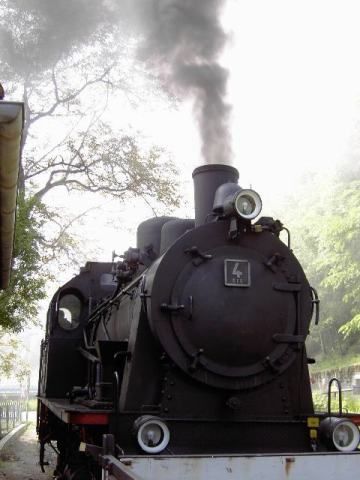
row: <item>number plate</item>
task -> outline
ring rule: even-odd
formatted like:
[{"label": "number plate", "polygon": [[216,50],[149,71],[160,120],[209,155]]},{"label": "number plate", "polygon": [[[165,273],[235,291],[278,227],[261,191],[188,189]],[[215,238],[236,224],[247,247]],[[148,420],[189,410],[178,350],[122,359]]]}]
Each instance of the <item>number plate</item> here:
[{"label": "number plate", "polygon": [[235,259],[225,259],[224,266],[225,286],[236,287],[248,287],[251,285],[250,272],[250,265],[249,261],[245,260]]}]

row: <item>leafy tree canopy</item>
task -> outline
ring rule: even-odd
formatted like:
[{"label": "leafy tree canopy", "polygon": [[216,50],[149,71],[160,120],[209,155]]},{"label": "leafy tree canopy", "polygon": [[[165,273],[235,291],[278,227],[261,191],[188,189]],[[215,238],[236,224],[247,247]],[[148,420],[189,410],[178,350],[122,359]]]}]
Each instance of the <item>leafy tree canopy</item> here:
[{"label": "leafy tree canopy", "polygon": [[360,172],[354,163],[342,165],[334,176],[310,176],[302,187],[286,205],[286,217],[292,231],[294,242],[294,250],[301,262],[312,285],[318,289],[321,300],[321,321],[319,327],[313,327],[308,347],[311,355],[321,352],[324,356],[332,353],[345,354],[359,338],[360,324],[360,243]]},{"label": "leafy tree canopy", "polygon": [[30,373],[30,369],[26,361],[23,360],[22,356],[22,352],[25,347],[23,343],[9,334],[2,331],[0,331],[0,378],[16,378],[18,382],[23,383]]},{"label": "leafy tree canopy", "polygon": [[[33,198],[29,200],[26,200],[20,196],[18,199],[17,210],[17,219],[14,249],[14,263],[9,288],[0,292],[0,307],[1,331],[19,331],[30,322],[34,322],[37,312],[37,302],[45,297],[45,282],[49,278],[44,268],[39,233],[43,225],[42,210],[43,206]],[[38,203],[35,208],[34,202]]]}]

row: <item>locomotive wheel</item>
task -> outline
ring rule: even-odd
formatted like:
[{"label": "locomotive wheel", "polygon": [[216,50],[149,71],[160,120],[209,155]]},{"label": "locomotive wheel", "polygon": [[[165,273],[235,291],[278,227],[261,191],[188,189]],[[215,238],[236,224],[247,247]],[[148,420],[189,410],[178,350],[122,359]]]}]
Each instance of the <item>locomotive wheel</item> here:
[{"label": "locomotive wheel", "polygon": [[96,478],[90,470],[85,466],[80,466],[77,468],[73,469],[68,466],[67,465],[62,476],[59,480],[96,480]]}]

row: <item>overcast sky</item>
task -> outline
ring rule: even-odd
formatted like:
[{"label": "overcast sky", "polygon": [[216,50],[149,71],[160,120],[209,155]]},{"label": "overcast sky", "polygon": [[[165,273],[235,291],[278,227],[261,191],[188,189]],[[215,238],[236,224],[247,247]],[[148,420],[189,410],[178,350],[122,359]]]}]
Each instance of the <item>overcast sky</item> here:
[{"label": "overcast sky", "polygon": [[283,170],[282,180],[298,175],[303,168],[324,168],[344,158],[351,148],[352,136],[359,133],[360,67],[358,56],[360,41],[359,19],[360,15],[360,3],[355,1],[278,1],[229,2],[225,22],[234,32],[233,46],[227,50],[226,59],[231,71],[231,92],[234,109],[233,133],[236,162],[243,174],[255,183],[258,174],[262,182],[270,176],[274,176],[274,170]]}]

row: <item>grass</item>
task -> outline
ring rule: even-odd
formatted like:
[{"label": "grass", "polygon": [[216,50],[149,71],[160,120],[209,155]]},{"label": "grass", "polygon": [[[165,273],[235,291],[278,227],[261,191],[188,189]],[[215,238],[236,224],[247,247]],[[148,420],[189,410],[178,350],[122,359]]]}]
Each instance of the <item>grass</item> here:
[{"label": "grass", "polygon": [[[342,398],[342,407],[344,413],[360,413],[360,397],[352,395],[350,392],[344,392]],[[313,394],[314,409],[318,412],[328,412],[328,399],[327,395],[322,393],[318,391],[314,391]],[[338,398],[332,395],[331,404],[331,410],[333,413],[337,413],[339,408]]]},{"label": "grass", "polygon": [[35,398],[30,398],[28,401],[28,410],[31,411],[36,411],[37,409],[37,399]]},{"label": "grass", "polygon": [[355,365],[360,365],[360,354],[351,353],[346,355],[340,356],[342,355],[332,355],[325,358],[317,361],[314,365],[310,365],[310,373],[317,373],[322,371],[338,369],[344,368]]}]

